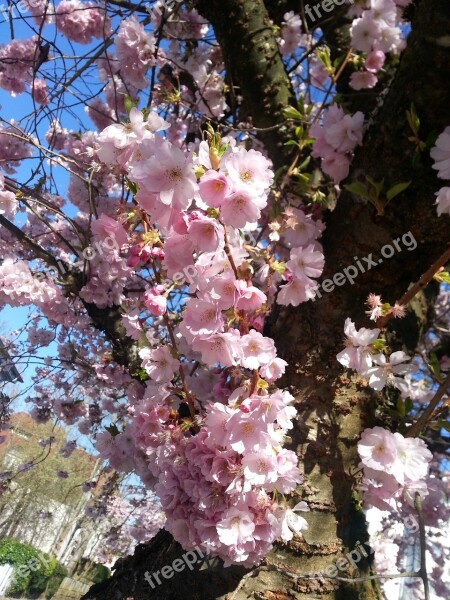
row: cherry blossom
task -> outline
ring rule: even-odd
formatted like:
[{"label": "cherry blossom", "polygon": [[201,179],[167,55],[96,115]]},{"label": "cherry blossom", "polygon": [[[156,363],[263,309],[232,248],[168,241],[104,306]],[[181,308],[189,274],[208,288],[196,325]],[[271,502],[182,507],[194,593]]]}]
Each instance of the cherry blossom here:
[{"label": "cherry blossom", "polygon": [[442,179],[450,179],[450,127],[446,127],[436,140],[436,145],[431,149],[430,154],[434,162],[433,169],[438,170],[438,177]]},{"label": "cherry blossom", "polygon": [[443,187],[435,194],[437,197],[436,201],[437,209],[437,213],[439,217],[443,214],[450,214],[450,187]]},{"label": "cherry blossom", "polygon": [[368,368],[372,366],[372,351],[371,346],[377,339],[380,333],[380,329],[370,329],[362,328],[357,330],[351,319],[347,318],[345,322],[344,331],[347,339],[345,349],[340,352],[337,356],[337,360],[346,367],[354,370],[361,374],[365,374]]},{"label": "cherry blossom", "polygon": [[142,366],[148,374],[154,381],[163,382],[171,380],[179,365],[179,361],[171,356],[171,354],[169,346],[162,346],[153,350],[145,348],[139,351],[139,356],[143,359]]},{"label": "cherry blossom", "polygon": [[369,367],[365,373],[369,380],[369,384],[374,390],[381,391],[387,385],[391,385],[398,388],[402,384],[403,379],[397,375],[403,375],[414,372],[415,368],[412,364],[403,364],[411,358],[402,351],[398,351],[391,354],[389,358],[382,354],[377,354],[372,357],[372,361],[378,366]]}]

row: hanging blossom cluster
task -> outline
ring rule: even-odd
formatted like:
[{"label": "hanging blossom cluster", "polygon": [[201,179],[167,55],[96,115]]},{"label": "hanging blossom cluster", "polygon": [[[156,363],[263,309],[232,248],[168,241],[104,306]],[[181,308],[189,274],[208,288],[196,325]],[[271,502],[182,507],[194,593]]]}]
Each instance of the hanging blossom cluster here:
[{"label": "hanging blossom cluster", "polygon": [[373,50],[379,50],[385,53],[391,52],[397,54],[403,49],[405,45],[400,24],[401,8],[409,4],[410,0],[369,0],[369,7],[363,10],[360,18],[354,19],[350,29],[352,47],[358,51],[369,53]]},{"label": "hanging blossom cluster", "polygon": [[0,267],[0,303],[15,306],[25,306],[31,304],[37,305],[49,319],[61,323],[70,323],[71,317],[67,299],[64,297],[60,289],[46,278],[32,273],[28,265],[25,261],[16,261],[12,258],[6,257]]},{"label": "hanging blossom cluster", "polygon": [[172,7],[161,0],[157,0],[153,6],[151,15],[152,21],[155,31],[158,31],[162,25],[164,34],[170,39],[189,40],[198,40],[204,37],[208,31],[209,25],[207,21],[202,17],[198,13],[195,9],[191,10],[187,10],[182,6],[177,7],[176,12]]},{"label": "hanging blossom cluster", "polygon": [[85,286],[80,290],[80,296],[85,302],[93,303],[100,308],[116,305],[121,305],[125,298],[122,292],[134,273],[120,253],[120,249],[128,242],[128,236],[122,225],[107,215],[101,214],[99,218],[93,222],[91,226],[93,247],[101,248],[101,252],[96,252],[88,264],[88,273],[89,279]]},{"label": "hanging blossom cluster", "polygon": [[364,492],[364,499],[367,504],[385,510],[400,512],[404,503],[413,508],[416,493],[420,494],[421,498],[425,498],[428,493],[426,478],[429,470],[429,464],[433,457],[423,440],[416,438],[408,438],[397,432],[393,433],[381,427],[375,427],[364,431],[358,444],[358,450],[363,470],[362,488]]},{"label": "hanging blossom cluster", "polygon": [[[426,478],[429,472],[429,466],[432,456],[424,441],[418,438],[408,438],[397,432],[393,433],[381,427],[364,430],[357,446],[363,472],[362,487],[366,504],[380,509],[401,512],[404,504],[414,507],[414,499],[417,491],[423,499],[428,493]],[[337,360],[344,366],[355,371],[367,380],[370,387],[377,391],[381,391],[387,386],[399,389],[403,397],[409,397],[413,386],[411,376],[418,368],[410,362],[410,357],[401,351],[392,352],[388,357],[385,352],[385,342],[380,337],[380,329],[356,328],[351,319],[346,318],[344,329],[346,338],[345,347],[337,356]],[[382,303],[381,297],[371,294],[368,299],[369,310],[368,315],[374,320],[389,313],[396,317],[404,317],[404,307],[397,305],[391,307]]]},{"label": "hanging blossom cluster", "polygon": [[[229,564],[240,563],[250,566],[259,562],[278,537],[287,540],[306,527],[306,521],[294,511],[308,508],[302,502],[293,510],[279,496],[293,493],[302,480],[295,453],[283,448],[283,441],[296,413],[290,393],[276,389],[273,384],[284,373],[286,362],[277,356],[273,340],[261,334],[264,318],[277,293],[272,282],[288,281],[279,292],[279,302],[296,304],[314,296],[315,280],[323,270],[323,255],[317,240],[323,226],[299,209],[288,209],[281,223],[272,223],[274,237],[282,238],[289,249],[283,267],[262,247],[256,250],[256,260],[250,257],[245,241],[264,211],[273,177],[270,162],[259,152],[224,143],[216,134],[210,133],[209,142],[201,142],[195,155],[186,154],[156,133],[169,125],[152,113],[145,119],[136,109],[131,109],[130,124],[109,126],[98,136],[96,154],[111,168],[126,172],[137,188],[136,199],[146,226],[140,242],[134,242],[129,255],[130,264],[149,263],[157,283],[145,291],[127,319],[130,335],[148,342],[139,352],[143,369],[149,379],[144,399],[134,406],[132,422],[114,436],[106,432],[97,436],[97,448],[113,467],[126,471],[134,467],[147,485],[154,485],[167,517],[166,527],[186,549],[200,545]],[[168,299],[174,286],[189,286],[189,294],[181,313],[168,311]],[[97,236],[102,229],[125,240],[123,227],[102,216],[94,225]],[[135,320],[146,309],[166,333],[157,341],[145,319]]]},{"label": "hanging blossom cluster", "polygon": [[[228,396],[228,402],[210,402],[206,408],[204,419],[196,419],[200,430],[194,435],[186,437],[177,414],[166,401],[145,400],[136,407],[134,420],[128,435],[132,435],[134,447],[128,448],[127,454],[138,452],[147,457],[145,466],[156,479],[155,491],[159,497],[167,519],[165,527],[184,548],[202,547],[214,555],[219,556],[228,564],[239,563],[250,566],[258,563],[270,549],[276,538],[293,539],[292,530],[298,534],[307,527],[307,523],[296,511],[308,509],[303,501],[292,510],[276,501],[274,491],[284,494],[291,493],[302,480],[294,452],[281,448],[285,432],[292,427],[292,418],[297,414],[291,403],[295,400],[290,394],[279,390],[271,394],[249,394],[239,388]],[[120,434],[114,440],[114,448],[108,451],[117,454],[122,443]],[[157,379],[168,380],[172,374],[172,365],[164,378],[161,366]]]},{"label": "hanging blossom cluster", "polygon": [[94,3],[90,2],[80,2],[80,0],[62,0],[56,8],[55,15],[55,23],[58,30],[66,36],[69,40],[83,44],[88,44],[92,42],[93,38],[102,39],[106,39],[111,33],[111,25],[105,10]]},{"label": "hanging blossom cluster", "polygon": [[0,88],[9,92],[14,96],[26,91],[26,84],[31,84],[32,80],[32,68],[38,51],[37,38],[34,36],[24,40],[14,39],[7,43],[0,45]]},{"label": "hanging blossom cluster", "polygon": [[313,146],[312,157],[321,158],[321,167],[324,172],[337,182],[347,177],[351,162],[353,152],[357,146],[362,144],[363,134],[364,114],[359,111],[353,115],[346,114],[341,107],[333,104],[324,115],[321,123],[314,123],[310,129],[311,136],[315,138]]},{"label": "hanging blossom cluster", "polygon": [[[147,497],[143,497],[136,492],[140,490],[124,488],[121,492],[127,497],[115,493],[111,496],[102,494],[86,507],[86,513],[96,520],[96,530],[103,533],[102,543],[96,550],[96,561],[103,563],[113,563],[118,556],[123,556],[132,552],[136,542],[146,541],[154,537],[164,525],[165,518],[158,500],[152,493]],[[88,482],[84,487],[83,491],[88,492],[97,486],[98,482]]]},{"label": "hanging blossom cluster", "polygon": [[[430,154],[434,162],[433,167],[437,172],[438,178],[450,181],[450,125],[440,134],[436,141],[435,146],[431,149]],[[443,214],[450,214],[450,187],[447,186],[440,189],[436,194],[437,198],[436,202],[437,206],[437,213],[440,217]]]},{"label": "hanging blossom cluster", "polygon": [[378,82],[377,73],[381,71],[384,64],[387,52],[396,55],[405,47],[404,34],[402,30],[404,23],[402,19],[403,10],[412,0],[369,0],[367,7],[363,9],[359,6],[353,6],[349,11],[349,16],[355,17],[350,30],[353,48],[364,55],[353,63],[359,69],[350,76],[350,85],[354,90],[372,89]]},{"label": "hanging blossom cluster", "polygon": [[0,215],[5,215],[7,218],[12,219],[17,211],[18,205],[18,201],[17,201],[14,193],[9,191],[5,190],[4,179],[3,175],[0,172]]},{"label": "hanging blossom cluster", "polygon": [[[403,505],[407,511],[396,516],[391,510],[387,511],[372,507],[365,511],[371,548],[374,553],[374,563],[376,574],[385,575],[410,570],[420,569],[420,552],[415,552],[419,545],[418,535],[419,525],[417,512],[408,505]],[[436,598],[449,598],[449,580],[446,568],[450,554],[450,548],[447,531],[450,514],[447,499],[448,481],[429,475],[427,482],[429,493],[424,499],[423,508],[427,546],[427,567],[430,582]],[[398,578],[391,579],[387,578],[382,581],[383,594],[388,598],[396,598],[401,594],[402,580]],[[409,579],[407,587],[409,597],[419,600],[425,599],[421,579]],[[411,549],[415,556],[415,565],[411,565]]]},{"label": "hanging blossom cluster", "polygon": [[54,21],[53,10],[53,6],[46,0],[22,0],[23,5],[26,9],[32,16],[34,21],[39,28],[43,22],[46,24],[52,23]]},{"label": "hanging blossom cluster", "polygon": [[117,56],[118,64],[123,80],[138,89],[146,88],[147,83],[145,75],[148,69],[156,63],[155,54],[155,39],[153,34],[145,31],[144,26],[140,23],[135,15],[121,21],[118,33],[115,38],[114,42]]},{"label": "hanging blossom cluster", "polygon": [[19,131],[13,124],[9,125],[0,122],[0,166],[3,171],[9,174],[13,174],[21,161],[32,156],[33,156],[33,146],[30,142],[34,141],[33,138],[27,139],[19,135]]},{"label": "hanging blossom cluster", "polygon": [[283,20],[281,28],[281,36],[279,43],[280,51],[282,55],[288,55],[294,53],[304,42],[304,36],[302,33],[302,26],[301,17],[292,11],[291,11],[283,15]]},{"label": "hanging blossom cluster", "polygon": [[377,391],[381,391],[387,386],[391,386],[401,390],[408,387],[403,376],[413,373],[418,369],[410,363],[410,357],[402,351],[396,351],[387,356],[382,351],[384,344],[379,338],[380,330],[376,328],[372,329],[362,328],[357,330],[351,319],[347,318],[345,322],[344,331],[346,338],[346,347],[337,356],[337,360],[344,366],[355,371],[360,375],[368,380],[369,386]]}]

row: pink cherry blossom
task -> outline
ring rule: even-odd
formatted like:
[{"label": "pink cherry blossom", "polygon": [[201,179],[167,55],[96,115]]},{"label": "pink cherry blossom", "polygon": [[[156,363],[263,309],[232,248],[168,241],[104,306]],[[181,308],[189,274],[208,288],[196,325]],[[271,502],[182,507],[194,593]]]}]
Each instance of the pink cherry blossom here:
[{"label": "pink cherry blossom", "polygon": [[197,213],[191,213],[187,230],[190,239],[194,247],[198,251],[211,252],[216,250],[223,242],[224,237],[223,228],[216,220]]},{"label": "pink cherry blossom", "polygon": [[12,219],[16,212],[19,205],[15,195],[13,192],[6,191],[4,188],[4,178],[2,174],[0,174],[0,214],[5,216],[10,219]]},{"label": "pink cherry blossom", "polygon": [[150,312],[154,316],[162,316],[166,312],[167,308],[167,298],[163,295],[164,291],[164,286],[156,286],[151,288],[144,293],[144,303],[146,307]]},{"label": "pink cherry blossom", "polygon": [[232,153],[225,157],[223,168],[227,170],[229,180],[231,181],[233,186],[254,195],[258,195],[263,194],[272,184],[274,175],[272,170],[270,161],[266,158],[258,151],[252,149],[248,151],[242,148],[237,151]]},{"label": "pink cherry blossom", "polygon": [[157,382],[166,382],[171,380],[174,374],[178,369],[179,365],[179,361],[172,356],[170,347],[166,345],[154,349],[144,348],[139,351],[139,355],[142,360],[142,366],[149,376],[152,379]]},{"label": "pink cherry blossom", "polygon": [[371,429],[367,429],[362,433],[360,442],[358,442],[358,452],[364,465],[375,470],[386,470],[389,474],[397,458],[397,445],[393,434],[381,427],[375,427]]},{"label": "pink cherry blossom", "polygon": [[267,300],[267,296],[260,290],[254,286],[249,285],[241,280],[236,282],[236,287],[238,294],[235,303],[236,309],[249,311],[256,310],[262,306]]},{"label": "pink cherry blossom", "polygon": [[443,187],[435,194],[437,197],[436,201],[437,209],[437,213],[439,217],[443,214],[450,214],[450,187]]},{"label": "pink cherry blossom", "polygon": [[262,366],[260,372],[261,376],[268,382],[273,382],[280,378],[285,372],[285,369],[288,363],[284,360],[278,357],[276,357],[267,364]]},{"label": "pink cherry blossom", "polygon": [[379,50],[369,52],[365,60],[364,67],[368,72],[376,73],[383,67],[385,60],[385,53]]},{"label": "pink cherry blossom", "polygon": [[247,453],[256,451],[259,447],[269,444],[270,439],[267,433],[263,431],[258,424],[258,420],[256,415],[252,413],[244,413],[240,411],[232,415],[228,422],[227,441],[230,447],[235,451],[241,453]]},{"label": "pink cherry blossom", "polygon": [[247,224],[257,222],[261,215],[261,211],[266,205],[266,200],[255,196],[245,189],[239,189],[226,197],[221,205],[221,216],[225,225],[230,225],[236,228],[244,228]]},{"label": "pink cherry blossom", "polygon": [[186,304],[185,310],[183,314],[183,324],[193,336],[207,337],[213,334],[223,330],[224,325],[222,315],[217,305],[206,300],[190,299]]},{"label": "pink cherry blossom", "polygon": [[317,251],[314,245],[312,244],[307,246],[295,248],[291,251],[290,260],[286,262],[286,267],[291,271],[295,278],[301,280],[305,280],[305,283],[309,283],[311,278],[316,278],[321,275],[324,265],[324,256],[321,251]]},{"label": "pink cherry blossom", "polygon": [[223,518],[216,526],[219,538],[222,543],[228,546],[240,546],[251,539],[255,526],[252,518],[250,514],[235,507],[232,507],[225,513]]},{"label": "pink cherry blossom", "polygon": [[242,366],[251,369],[257,369],[262,366],[269,364],[276,357],[276,352],[273,340],[270,338],[265,337],[260,333],[252,329],[248,334],[242,336],[240,344],[242,357],[241,362]]},{"label": "pink cherry blossom", "polygon": [[300,537],[302,531],[307,530],[309,526],[305,518],[296,513],[308,511],[309,509],[306,502],[302,501],[292,508],[288,508],[279,512],[279,520],[280,518],[282,528],[281,537],[284,541],[289,541],[293,539],[293,533]]},{"label": "pink cherry blossom", "polygon": [[372,360],[377,366],[370,367],[364,374],[369,378],[369,385],[377,391],[381,391],[386,385],[391,385],[398,388],[402,384],[403,379],[397,375],[403,375],[414,372],[416,369],[412,364],[403,364],[411,358],[402,351],[398,351],[391,354],[389,359],[383,354],[377,354],[372,357]]},{"label": "pink cherry blossom", "polygon": [[199,193],[203,201],[211,207],[219,208],[223,202],[225,198],[230,192],[230,186],[227,177],[222,173],[210,169],[203,174],[199,183]]},{"label": "pink cherry blossom", "polygon": [[214,334],[206,338],[199,338],[194,340],[192,345],[195,351],[201,352],[202,359],[207,365],[212,366],[218,363],[224,366],[231,366],[236,365],[239,354],[239,350],[240,338],[239,333],[234,330],[226,333],[220,333]]},{"label": "pink cherry blossom", "polygon": [[351,75],[349,84],[351,88],[355,90],[369,89],[374,88],[378,81],[378,78],[372,72],[366,71],[358,71]]},{"label": "pink cherry blossom", "polygon": [[435,163],[432,168],[438,171],[438,177],[442,179],[450,179],[450,126],[444,129],[443,133],[440,134],[436,141],[435,146],[431,149],[430,154]]},{"label": "pink cherry blossom", "polygon": [[337,356],[337,360],[346,367],[354,370],[361,374],[366,373],[368,368],[372,366],[372,354],[370,346],[376,341],[380,333],[380,329],[370,329],[362,328],[357,330],[351,319],[347,318],[345,322],[344,332],[346,336],[346,347]]},{"label": "pink cherry blossom", "polygon": [[318,285],[312,280],[306,280],[306,278],[293,278],[285,285],[281,286],[277,298],[277,303],[285,306],[290,304],[294,306],[298,306],[301,303],[305,302],[314,298]]},{"label": "pink cherry blossom", "polygon": [[181,150],[167,143],[161,145],[158,151],[158,157],[152,158],[134,163],[129,177],[134,181],[145,187],[148,191],[159,194],[160,201],[166,205],[174,204],[181,209],[185,209],[195,194],[196,184],[191,160],[185,156]]},{"label": "pink cherry blossom", "polygon": [[128,243],[128,236],[122,225],[114,219],[102,213],[97,220],[92,221],[91,228],[92,233],[102,238],[102,239],[111,238],[118,244],[119,248]]}]

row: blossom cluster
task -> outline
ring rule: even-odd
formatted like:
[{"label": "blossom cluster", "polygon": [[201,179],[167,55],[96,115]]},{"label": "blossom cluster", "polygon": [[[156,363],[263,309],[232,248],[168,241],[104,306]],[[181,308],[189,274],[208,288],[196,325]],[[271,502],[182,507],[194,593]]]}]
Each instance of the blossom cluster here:
[{"label": "blossom cluster", "polygon": [[[436,141],[435,146],[431,149],[430,154],[434,161],[433,169],[438,171],[437,176],[441,179],[450,180],[450,125],[440,134]],[[439,216],[443,214],[450,214],[450,187],[447,186],[440,189],[436,194],[437,198],[436,202],[437,206],[437,213]]]},{"label": "blossom cluster", "polygon": [[20,135],[14,124],[8,125],[0,123],[0,164],[3,171],[9,174],[15,173],[17,167],[21,161],[33,155],[33,147],[31,143],[32,139],[28,140]]},{"label": "blossom cluster", "polygon": [[351,319],[347,318],[345,322],[344,330],[346,337],[346,346],[337,356],[337,360],[344,366],[355,371],[363,377],[368,379],[369,386],[380,392],[385,386],[389,385],[401,390],[408,386],[402,376],[415,372],[416,366],[407,363],[411,358],[402,351],[393,352],[388,358],[376,345],[380,332],[378,328],[371,329],[363,328],[357,330]]},{"label": "blossom cluster", "polygon": [[367,54],[364,62],[363,69],[352,74],[350,78],[350,85],[354,90],[371,89],[377,84],[378,80],[376,73],[382,69],[386,58],[385,53],[380,50],[373,50]]},{"label": "blossom cluster", "polygon": [[26,90],[26,83],[30,84],[32,80],[32,67],[34,63],[38,47],[36,37],[23,40],[14,39],[7,43],[0,45],[0,87],[14,95],[22,93]]},{"label": "blossom cluster", "polygon": [[[277,356],[274,341],[260,333],[269,303],[275,298],[268,271],[253,280],[255,268],[240,235],[254,228],[267,204],[268,191],[274,179],[270,163],[261,153],[212,139],[200,143],[194,155],[185,153],[155,132],[167,130],[168,124],[151,112],[145,119],[139,111],[131,109],[129,125],[110,125],[97,138],[96,153],[108,167],[127,173],[130,181],[137,185],[136,202],[147,218],[147,234],[132,246],[129,257],[131,264],[147,261],[159,282],[145,291],[135,309],[126,315],[128,333],[136,339],[145,333],[148,344],[139,350],[143,370],[148,377],[146,397],[134,407],[133,422],[114,438],[106,433],[98,435],[97,448],[115,469],[127,470],[134,467],[147,485],[154,485],[167,516],[166,527],[185,548],[201,546],[229,563],[257,564],[279,536],[287,540],[307,526],[305,521],[278,499],[278,494],[291,494],[302,480],[295,453],[281,446],[295,414],[292,395],[274,388],[274,383],[284,373],[286,362]],[[300,209],[289,209],[275,235],[282,236],[291,252],[280,275],[272,269],[275,282],[284,278],[287,283],[281,287],[277,302],[297,304],[314,295],[315,280],[323,270],[324,258],[317,240],[323,227]],[[171,293],[170,277],[189,267],[191,271],[189,293],[181,312],[170,313],[168,301]],[[166,343],[156,340],[139,314],[146,309],[152,319],[165,319]],[[106,228],[109,235],[127,238],[121,225],[103,217],[93,224],[97,235]],[[197,363],[193,376],[183,373]]]},{"label": "blossom cluster", "polygon": [[364,431],[358,444],[358,450],[363,469],[363,478],[362,485],[365,502],[382,510],[400,511],[404,502],[413,508],[416,492],[423,498],[428,494],[426,479],[430,462],[433,458],[424,441],[418,438],[408,438],[397,432],[393,433],[381,427],[375,427]]},{"label": "blossom cluster", "polygon": [[0,215],[5,215],[7,218],[12,219],[17,210],[18,204],[14,193],[5,190],[4,181],[4,177],[0,172]]},{"label": "blossom cluster", "polygon": [[[301,503],[292,510],[279,504],[272,495],[275,490],[283,494],[291,493],[302,480],[294,452],[282,448],[283,437],[291,425],[296,412],[292,404],[294,398],[287,392],[277,391],[272,394],[245,396],[244,391],[237,389],[228,399],[228,403],[210,402],[197,433],[186,437],[175,412],[166,401],[145,400],[135,407],[135,417],[130,429],[112,439],[99,439],[98,446],[115,466],[139,454],[146,455],[145,467],[156,479],[155,490],[159,497],[167,518],[165,526],[186,549],[197,545],[222,558],[226,564],[239,563],[249,566],[258,563],[269,550],[276,538],[292,539],[293,531],[298,534],[307,527],[306,521],[294,511],[307,510],[306,503]],[[132,443],[124,439],[125,434]]]},{"label": "blossom cluster", "polygon": [[292,11],[284,14],[281,30],[281,38],[279,41],[280,51],[282,55],[288,55],[294,53],[301,45],[303,41],[302,26],[301,17]]},{"label": "blossom cluster", "polygon": [[385,53],[391,52],[397,54],[404,48],[405,44],[399,24],[400,6],[404,7],[410,1],[379,0],[370,0],[368,8],[362,11],[362,15],[358,18],[354,19],[350,29],[352,46],[355,50],[368,53],[374,50],[379,50]]},{"label": "blossom cluster", "polygon": [[83,44],[90,44],[93,38],[102,39],[106,39],[111,33],[111,25],[104,9],[91,2],[82,2],[79,0],[62,0],[56,8],[55,15],[55,20],[56,26],[69,40]]},{"label": "blossom cluster", "polygon": [[[89,261],[88,270],[89,280],[80,291],[80,297],[87,302],[96,304],[99,308],[121,304],[125,298],[122,292],[134,272],[128,265],[126,259],[120,256],[120,250],[128,241],[128,236],[121,224],[102,213],[99,218],[92,222],[91,228],[93,243],[101,243],[102,253],[96,253]],[[112,247],[101,241],[115,241]]]},{"label": "blossom cluster", "polygon": [[313,146],[312,156],[321,158],[321,166],[323,171],[337,182],[348,176],[352,153],[357,146],[362,144],[364,118],[364,114],[359,111],[353,115],[346,114],[341,107],[334,105],[324,114],[322,123],[314,123],[310,129],[311,136],[315,138]]},{"label": "blossom cluster", "polygon": [[114,42],[118,61],[118,68],[121,72],[123,80],[128,84],[138,89],[145,88],[147,83],[145,75],[148,69],[155,64],[155,39],[152,33],[146,32],[143,25],[138,21],[137,17],[134,15],[121,22],[118,33],[115,38]]}]

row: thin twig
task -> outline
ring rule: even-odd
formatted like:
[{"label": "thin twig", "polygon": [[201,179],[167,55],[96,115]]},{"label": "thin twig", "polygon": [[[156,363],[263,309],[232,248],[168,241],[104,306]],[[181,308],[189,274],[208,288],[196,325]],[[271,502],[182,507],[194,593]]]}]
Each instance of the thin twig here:
[{"label": "thin twig", "polygon": [[[450,259],[450,248],[448,248],[422,276],[417,283],[410,287],[408,291],[401,297],[398,303],[403,306],[408,304],[418,292],[425,288],[442,266],[444,266]],[[385,328],[387,324],[393,317],[392,313],[390,313],[377,319],[376,323],[376,327],[381,329]]]},{"label": "thin twig", "polygon": [[438,405],[450,385],[450,372],[444,382],[440,386],[436,392],[434,396],[430,401],[427,407],[423,413],[415,423],[407,429],[405,433],[405,437],[413,437],[417,436],[420,432],[427,424],[435,409]]},{"label": "thin twig", "polygon": [[428,577],[426,565],[426,538],[424,521],[421,498],[419,492],[416,492],[415,497],[414,504],[418,514],[419,524],[420,553],[420,568],[419,573],[424,585],[425,600],[430,600],[430,593]]}]

